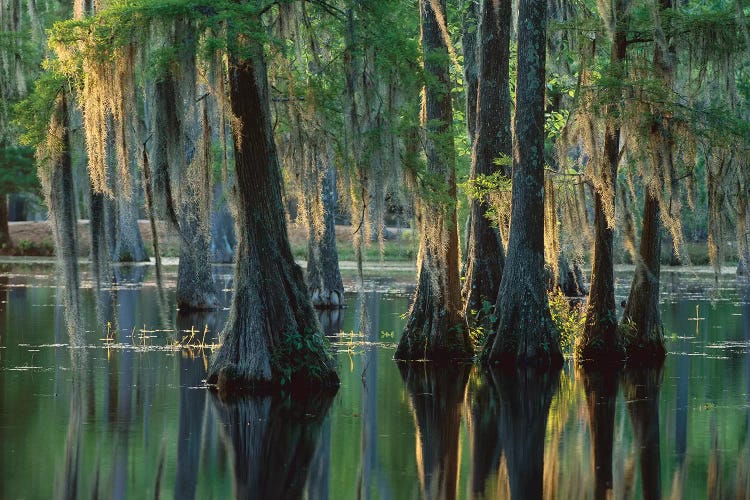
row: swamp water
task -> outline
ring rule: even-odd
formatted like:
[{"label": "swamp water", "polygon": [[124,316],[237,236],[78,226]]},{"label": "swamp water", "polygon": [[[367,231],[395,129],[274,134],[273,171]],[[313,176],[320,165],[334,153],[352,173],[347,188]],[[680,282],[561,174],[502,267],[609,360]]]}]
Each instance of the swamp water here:
[{"label": "swamp water", "polygon": [[[249,398],[238,404],[225,404],[202,386],[210,351],[195,345],[214,343],[228,312],[181,316],[174,311],[174,287],[161,297],[153,282],[152,267],[119,268],[120,285],[98,293],[84,280],[80,320],[72,329],[82,345],[73,348],[52,267],[0,267],[0,499],[33,498],[253,498],[372,499],[457,498],[590,498],[611,488],[615,497],[746,498],[750,495],[750,294],[726,276],[717,288],[710,275],[664,273],[662,315],[668,339],[669,356],[662,371],[629,372],[617,378],[582,374],[569,361],[559,374],[543,377],[526,374],[483,373],[469,366],[435,370],[428,364],[401,365],[391,361],[413,289],[405,280],[374,279],[366,283],[374,292],[347,295],[349,307],[340,313],[326,313],[321,320],[337,353],[342,385],[333,399],[319,397],[297,403],[277,398]],[[230,269],[217,269],[225,304],[229,304]],[[618,301],[626,295],[629,278],[620,275]]]}]

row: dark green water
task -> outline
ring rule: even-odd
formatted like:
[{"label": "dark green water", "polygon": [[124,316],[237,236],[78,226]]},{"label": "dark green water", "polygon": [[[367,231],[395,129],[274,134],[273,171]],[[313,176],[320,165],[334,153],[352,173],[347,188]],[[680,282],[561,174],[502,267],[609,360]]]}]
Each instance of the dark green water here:
[{"label": "dark green water", "polygon": [[[380,499],[506,497],[589,498],[610,488],[615,497],[747,498],[750,491],[750,293],[742,294],[732,278],[714,288],[711,277],[666,274],[662,310],[670,354],[662,372],[631,372],[617,378],[582,374],[568,363],[561,374],[545,378],[528,374],[481,373],[466,366],[436,370],[428,365],[399,366],[391,360],[409,300],[410,286],[382,280],[369,283],[377,291],[348,297],[349,307],[339,316],[322,318],[338,355],[342,386],[331,402],[321,397],[298,403],[269,398],[252,398],[238,404],[224,404],[202,386],[209,351],[171,347],[173,340],[194,334],[212,341],[227,312],[181,317],[173,308],[173,291],[160,301],[151,273],[142,268],[120,270],[122,285],[97,295],[90,287],[82,291],[82,317],[75,331],[83,340],[83,347],[71,348],[64,310],[49,267],[0,270],[0,498],[152,498],[157,490],[161,498],[283,498]],[[220,281],[228,289],[230,276],[222,273]],[[622,277],[620,293],[624,296],[628,280]]]}]

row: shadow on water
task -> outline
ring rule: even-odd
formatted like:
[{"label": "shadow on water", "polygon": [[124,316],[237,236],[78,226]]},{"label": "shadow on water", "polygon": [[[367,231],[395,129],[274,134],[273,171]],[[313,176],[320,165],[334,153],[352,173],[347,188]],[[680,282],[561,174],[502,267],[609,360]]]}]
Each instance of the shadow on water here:
[{"label": "shadow on water", "polygon": [[455,364],[437,366],[429,362],[401,362],[398,366],[410,398],[412,411],[416,428],[416,457],[419,479],[423,497],[432,499],[436,498],[449,499],[456,498],[457,490],[459,455],[459,434],[464,396],[471,365]]},{"label": "shadow on water", "polygon": [[234,489],[235,497],[239,499],[298,499],[304,497],[312,459],[315,453],[322,426],[335,395],[331,393],[310,394],[293,398],[278,395],[258,396],[249,396],[230,401],[223,401],[213,392],[211,398],[222,426],[222,432],[233,461]]}]

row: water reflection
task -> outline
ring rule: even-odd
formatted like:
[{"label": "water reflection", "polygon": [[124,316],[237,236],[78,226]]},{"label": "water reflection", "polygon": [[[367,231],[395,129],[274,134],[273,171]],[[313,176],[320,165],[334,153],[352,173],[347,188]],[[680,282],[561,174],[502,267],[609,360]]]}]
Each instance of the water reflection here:
[{"label": "water reflection", "polygon": [[633,447],[638,455],[638,461],[640,465],[640,479],[643,499],[661,499],[661,472],[659,416],[659,392],[661,387],[663,370],[661,368],[626,370],[623,377],[623,390],[633,432],[634,440]]},{"label": "water reflection", "polygon": [[593,456],[594,494],[595,499],[611,498],[613,487],[613,454],[616,402],[620,374],[612,371],[599,371],[586,369],[579,372],[583,382],[588,411],[591,440],[591,455]]},{"label": "water reflection", "polygon": [[233,465],[235,497],[239,499],[297,499],[303,497],[311,461],[316,449],[321,427],[335,394],[321,393],[288,400],[283,396],[252,396],[230,401],[222,401],[213,393],[211,399],[218,413],[224,437],[231,454]]},{"label": "water reflection", "polygon": [[455,364],[437,366],[433,363],[397,363],[409,395],[416,428],[416,461],[423,498],[434,499],[456,499],[457,488],[459,453],[459,432],[464,394],[471,365]]}]

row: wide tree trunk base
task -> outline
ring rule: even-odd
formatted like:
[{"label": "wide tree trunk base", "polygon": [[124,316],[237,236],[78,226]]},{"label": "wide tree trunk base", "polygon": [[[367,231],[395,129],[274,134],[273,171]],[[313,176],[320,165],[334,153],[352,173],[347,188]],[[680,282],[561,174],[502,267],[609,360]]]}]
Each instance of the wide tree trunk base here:
[{"label": "wide tree trunk base", "polygon": [[395,360],[412,361],[427,360],[440,362],[449,361],[471,360],[473,356],[473,347],[470,340],[465,322],[458,313],[452,314],[440,305],[435,303],[436,298],[432,289],[433,285],[427,271],[423,266],[416,295],[408,321],[394,356]]},{"label": "wide tree trunk base", "polygon": [[509,296],[499,301],[497,309],[499,318],[497,330],[486,341],[480,360],[483,365],[502,365],[508,367],[547,369],[557,369],[561,367],[564,360],[559,344],[558,333],[552,322],[545,296],[540,301],[528,290],[515,300]]},{"label": "wide tree trunk base", "polygon": [[576,363],[581,366],[603,368],[618,368],[624,365],[626,357],[625,348],[619,334],[616,319],[609,320],[592,315],[587,322],[575,348]]},{"label": "wide tree trunk base", "polygon": [[627,366],[648,367],[660,367],[665,361],[667,351],[662,338],[663,336],[659,326],[659,332],[654,334],[660,338],[650,339],[638,339],[626,344],[627,362]]}]

